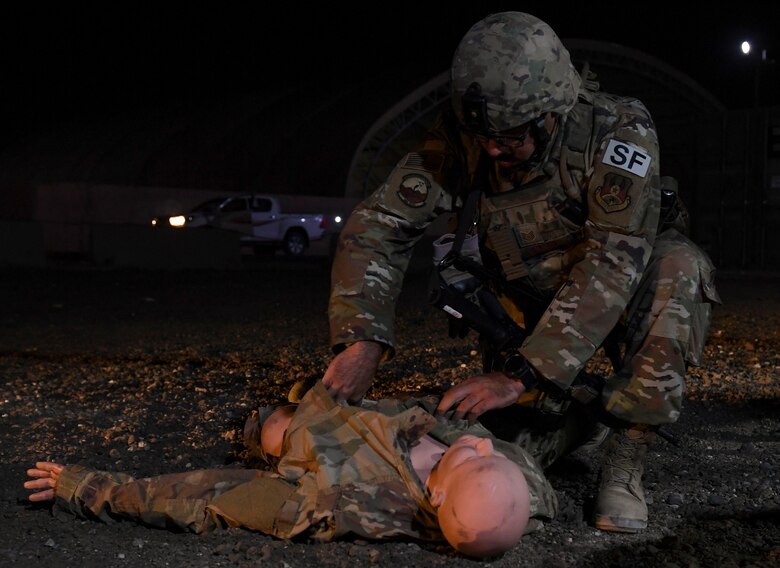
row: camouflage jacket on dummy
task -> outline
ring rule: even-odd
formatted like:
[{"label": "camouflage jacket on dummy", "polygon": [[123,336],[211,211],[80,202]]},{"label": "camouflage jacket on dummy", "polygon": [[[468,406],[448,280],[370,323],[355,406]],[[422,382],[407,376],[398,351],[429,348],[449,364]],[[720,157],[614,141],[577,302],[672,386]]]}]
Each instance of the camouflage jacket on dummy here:
[{"label": "camouflage jacket on dummy", "polygon": [[512,314],[527,313],[528,297],[540,298],[536,319],[524,322],[529,329],[541,318],[522,346],[521,352],[544,377],[566,390],[618,322],[630,299],[637,291],[658,234],[661,203],[658,142],[654,125],[646,107],[637,99],[616,97],[596,90],[594,83],[586,81],[572,110],[560,117],[539,166],[530,172],[507,174],[492,164],[480,180],[480,147],[473,137],[455,127],[445,113],[421,146],[401,159],[384,184],[358,206],[344,228],[332,272],[332,288],[329,308],[331,344],[335,352],[358,340],[372,340],[385,344],[384,360],[391,358],[397,348],[394,330],[395,306],[413,247],[436,217],[459,211],[471,186],[485,185],[473,231],[479,236],[482,263],[502,278],[502,301]]},{"label": "camouflage jacket on dummy", "polygon": [[[241,527],[288,539],[300,534],[324,541],[348,535],[371,539],[404,538],[443,542],[435,510],[430,504],[424,484],[412,468],[408,450],[426,433],[448,445],[464,432],[490,438],[490,434],[478,424],[471,426],[465,421],[454,423],[432,417],[435,399],[402,402],[391,400],[367,402],[368,408],[335,404],[320,382],[304,396],[287,431],[276,473],[249,469],[215,469],[135,479],[126,474],[95,471],[79,466],[67,466],[60,476],[56,492],[58,506],[81,517],[94,518],[107,522],[123,519],[136,520],[155,527],[201,532],[220,527]],[[528,481],[532,519],[547,520],[554,516],[557,506],[555,494],[534,458],[519,446],[493,439],[496,447],[521,467]]]}]

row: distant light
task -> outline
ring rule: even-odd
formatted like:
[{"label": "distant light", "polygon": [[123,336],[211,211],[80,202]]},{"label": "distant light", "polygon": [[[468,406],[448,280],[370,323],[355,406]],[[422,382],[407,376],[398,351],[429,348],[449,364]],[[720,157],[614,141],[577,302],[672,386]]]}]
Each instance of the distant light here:
[{"label": "distant light", "polygon": [[337,223],[337,224],[342,222],[342,217],[338,215],[336,215],[334,219],[335,223]]},{"label": "distant light", "polygon": [[173,216],[169,218],[169,224],[173,227],[183,227],[185,224],[186,220],[184,216],[180,215],[176,216]]}]

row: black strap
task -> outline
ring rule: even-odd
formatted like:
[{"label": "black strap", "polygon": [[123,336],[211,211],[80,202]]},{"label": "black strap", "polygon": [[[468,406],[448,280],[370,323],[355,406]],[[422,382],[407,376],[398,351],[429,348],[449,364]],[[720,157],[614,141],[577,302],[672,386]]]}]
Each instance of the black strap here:
[{"label": "black strap", "polygon": [[483,151],[481,152],[478,164],[472,181],[471,188],[467,196],[463,207],[460,213],[459,220],[450,254],[454,257],[460,256],[460,252],[468,229],[473,222],[478,201],[482,193],[482,185],[487,183],[487,169],[489,160]]},{"label": "black strap", "polygon": [[464,206],[461,211],[454,241],[451,250],[452,256],[459,256],[469,226],[473,221],[477,202],[481,194],[481,189],[477,187],[471,189],[467,196]]}]

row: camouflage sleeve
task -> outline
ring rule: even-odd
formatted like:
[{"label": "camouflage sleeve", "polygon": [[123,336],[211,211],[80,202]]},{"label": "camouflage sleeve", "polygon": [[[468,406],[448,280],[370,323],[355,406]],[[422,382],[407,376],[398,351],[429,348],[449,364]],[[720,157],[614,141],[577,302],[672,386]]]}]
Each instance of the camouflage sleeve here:
[{"label": "camouflage sleeve", "polygon": [[563,389],[567,388],[617,323],[630,298],[634,295],[650,257],[659,219],[660,201],[659,150],[655,128],[649,114],[640,101],[622,100],[614,106],[612,113],[615,119],[601,121],[605,131],[599,136],[600,143],[595,153],[587,187],[588,208],[589,214],[585,229],[587,239],[578,254],[583,258],[571,269],[568,281],[561,288],[536,327],[524,343],[521,352],[541,374]]},{"label": "camouflage sleeve", "polygon": [[65,466],[57,481],[56,494],[56,504],[62,509],[81,518],[95,518],[107,523],[115,520],[105,511],[106,494],[113,488],[134,481],[131,475],[119,472],[114,473],[92,470],[79,465]]},{"label": "camouflage sleeve", "polygon": [[386,346],[385,359],[393,357],[396,345],[394,330],[395,306],[414,247],[432,221],[445,212],[453,210],[453,198],[446,189],[444,180],[453,161],[443,141],[431,138],[417,151],[408,154],[401,159],[384,183],[369,197],[356,207],[342,231],[332,269],[329,307],[330,343],[335,353],[355,341],[368,340],[380,342]]},{"label": "camouflage sleeve", "polygon": [[212,514],[208,509],[210,503],[237,486],[253,481],[264,473],[253,470],[233,469],[203,470],[136,479],[125,473],[113,473],[89,469],[79,465],[65,467],[60,476],[56,489],[57,506],[81,518],[97,520],[107,523],[123,520],[132,520],[152,527],[200,533],[222,525],[230,525],[232,520]]}]

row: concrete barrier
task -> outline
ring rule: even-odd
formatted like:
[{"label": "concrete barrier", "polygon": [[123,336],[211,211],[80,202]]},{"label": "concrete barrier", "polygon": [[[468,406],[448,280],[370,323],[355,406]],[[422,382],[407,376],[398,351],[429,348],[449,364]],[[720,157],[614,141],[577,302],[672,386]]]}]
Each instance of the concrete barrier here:
[{"label": "concrete barrier", "polygon": [[0,226],[0,266],[17,266],[42,267],[46,265],[44,228],[41,223],[30,221],[1,221]]}]

